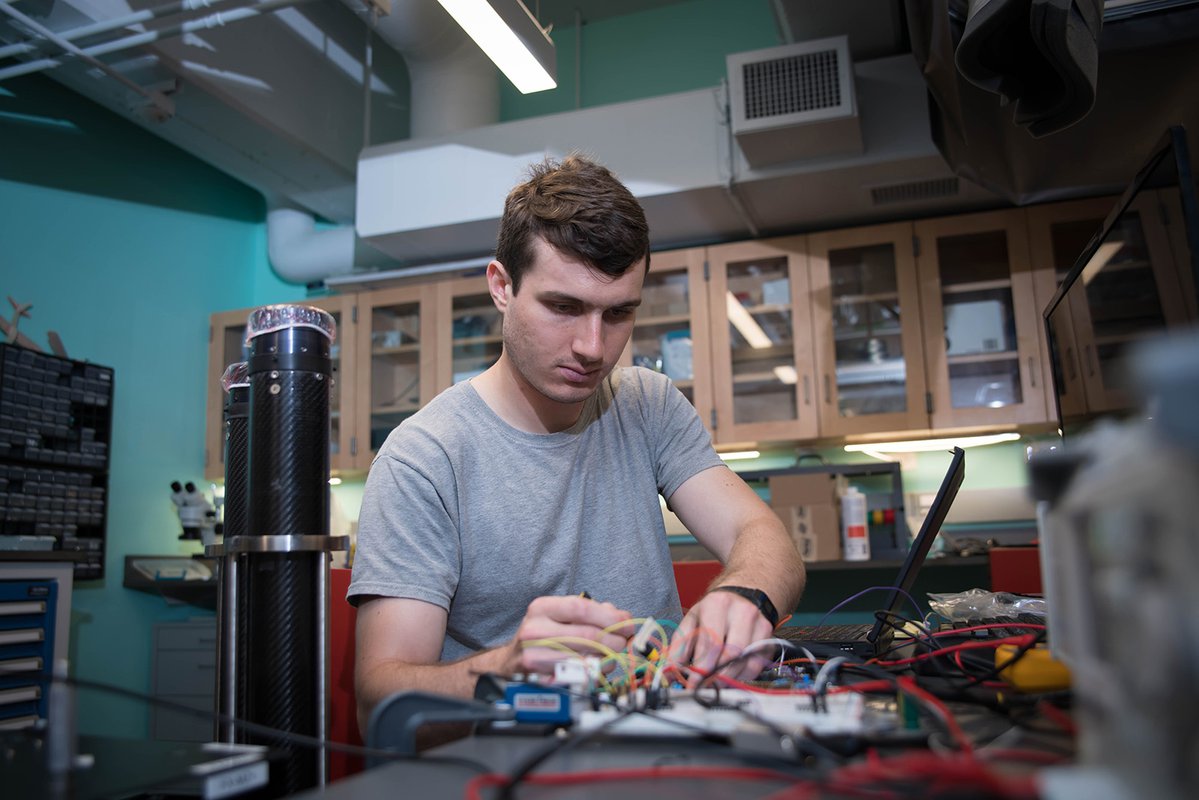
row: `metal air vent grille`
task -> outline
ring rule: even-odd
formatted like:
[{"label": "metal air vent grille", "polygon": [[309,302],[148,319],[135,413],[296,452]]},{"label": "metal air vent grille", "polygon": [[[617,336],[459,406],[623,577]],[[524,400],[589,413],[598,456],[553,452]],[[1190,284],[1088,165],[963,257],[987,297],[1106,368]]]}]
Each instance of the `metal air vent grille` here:
[{"label": "metal air vent grille", "polygon": [[835,48],[746,64],[743,65],[744,107],[744,118],[750,120],[838,107],[842,105],[840,70],[841,52]]},{"label": "metal air vent grille", "polygon": [[958,177],[949,177],[873,187],[870,190],[873,204],[877,206],[901,203],[910,203],[955,196],[960,193],[960,186]]},{"label": "metal air vent grille", "polygon": [[740,150],[751,165],[756,167],[825,156],[860,153],[862,149],[860,121],[857,115],[853,68],[845,35],[726,56],[729,91],[730,124]]}]

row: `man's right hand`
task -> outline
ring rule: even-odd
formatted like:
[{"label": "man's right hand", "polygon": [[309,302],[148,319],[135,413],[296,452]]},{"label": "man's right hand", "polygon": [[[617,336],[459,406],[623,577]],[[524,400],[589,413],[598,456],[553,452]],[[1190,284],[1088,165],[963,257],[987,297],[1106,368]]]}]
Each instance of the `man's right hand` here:
[{"label": "man's right hand", "polygon": [[512,672],[553,674],[554,663],[572,656],[563,649],[547,645],[544,640],[558,640],[559,644],[582,656],[605,656],[608,651],[622,652],[636,632],[631,613],[606,602],[600,602],[581,596],[542,596],[531,602],[511,645]]}]

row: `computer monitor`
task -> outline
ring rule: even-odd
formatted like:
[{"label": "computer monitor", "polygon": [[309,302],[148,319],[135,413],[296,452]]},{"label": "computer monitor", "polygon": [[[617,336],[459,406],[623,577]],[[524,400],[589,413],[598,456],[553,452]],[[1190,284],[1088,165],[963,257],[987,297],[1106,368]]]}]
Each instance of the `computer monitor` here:
[{"label": "computer monitor", "polygon": [[[1091,427],[1098,418],[1130,416],[1138,410],[1138,397],[1128,387],[1126,357],[1128,347],[1153,336],[1195,325],[1199,312],[1199,212],[1186,132],[1180,125],[1166,131],[1097,230],[1087,240],[1043,312],[1049,350],[1058,423],[1064,438]],[[1086,233],[1077,227],[1087,223],[1064,223],[1054,241],[1064,248]],[[1065,263],[1070,256],[1062,252],[1057,263]]]}]

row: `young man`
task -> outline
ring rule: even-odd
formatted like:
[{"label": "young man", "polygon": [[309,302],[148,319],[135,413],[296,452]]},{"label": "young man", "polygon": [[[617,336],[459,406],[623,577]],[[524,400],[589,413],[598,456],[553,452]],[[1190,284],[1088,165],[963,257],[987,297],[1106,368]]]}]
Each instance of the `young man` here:
[{"label": "young man", "polygon": [[[694,536],[726,565],[713,587],[690,611],[676,632],[689,644],[682,656],[705,673],[771,632],[777,613],[794,608],[804,585],[803,564],[778,518],[716,455],[695,410],[663,375],[637,367],[613,370],[631,335],[650,255],[647,224],[638,201],[606,168],[578,156],[534,166],[529,180],[513,189],[505,203],[495,260],[486,267],[490,293],[503,318],[503,354],[489,370],[444,392],[389,435],[370,471],[362,502],[350,600],[358,605],[356,691],[362,725],[377,702],[396,691],[421,690],[470,697],[480,673],[548,672],[559,651],[524,644],[558,636],[588,639],[620,651],[636,631],[633,623],[613,630],[615,624],[640,617],[681,618],[659,501],[661,493]],[[750,677],[763,666],[760,658],[730,666],[731,675]]]}]

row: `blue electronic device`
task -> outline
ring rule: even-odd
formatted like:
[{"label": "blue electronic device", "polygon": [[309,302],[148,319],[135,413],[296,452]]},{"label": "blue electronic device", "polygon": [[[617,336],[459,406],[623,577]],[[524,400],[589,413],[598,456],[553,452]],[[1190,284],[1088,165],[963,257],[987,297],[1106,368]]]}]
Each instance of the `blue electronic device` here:
[{"label": "blue electronic device", "polygon": [[567,691],[559,687],[527,683],[510,683],[505,688],[503,701],[512,707],[516,722],[546,724],[571,724],[571,698]]}]

